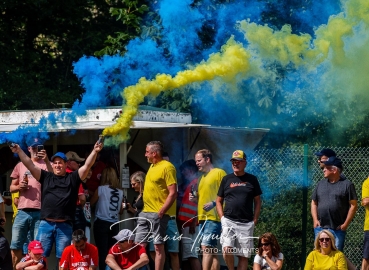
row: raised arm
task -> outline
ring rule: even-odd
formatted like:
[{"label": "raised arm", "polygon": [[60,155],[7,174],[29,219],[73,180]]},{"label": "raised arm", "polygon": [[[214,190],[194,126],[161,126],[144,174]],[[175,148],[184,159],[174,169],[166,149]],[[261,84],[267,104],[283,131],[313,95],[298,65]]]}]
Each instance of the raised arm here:
[{"label": "raised arm", "polygon": [[31,159],[28,157],[20,147],[18,144],[15,144],[15,146],[10,148],[13,153],[17,153],[21,161],[30,172],[34,178],[38,181],[40,180],[41,174],[41,170],[39,167],[35,166]]},{"label": "raised arm", "polygon": [[103,147],[103,143],[100,143],[96,142],[94,146],[94,148],[91,153],[87,158],[84,165],[78,169],[78,173],[80,178],[82,181],[86,179],[87,176],[89,171],[95,162],[96,160],[97,154],[101,151]]}]

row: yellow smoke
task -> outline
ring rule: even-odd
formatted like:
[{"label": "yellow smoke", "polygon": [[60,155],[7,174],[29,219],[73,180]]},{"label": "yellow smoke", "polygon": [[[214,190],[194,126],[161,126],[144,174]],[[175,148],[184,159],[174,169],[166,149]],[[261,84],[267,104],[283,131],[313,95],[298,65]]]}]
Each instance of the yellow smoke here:
[{"label": "yellow smoke", "polygon": [[115,143],[123,141],[128,139],[128,132],[132,122],[133,118],[137,113],[139,104],[143,102],[145,97],[149,95],[157,96],[161,91],[172,90],[196,82],[211,80],[220,76],[223,80],[230,81],[235,80],[236,76],[241,73],[246,73],[250,69],[249,54],[242,45],[236,42],[232,38],[222,47],[220,52],[210,55],[209,59],[199,64],[192,69],[179,72],[174,77],[166,74],[158,74],[155,79],[151,80],[142,77],[136,85],[126,87],[123,91],[122,95],[126,103],[123,107],[123,112],[121,116],[113,126],[105,128],[102,134],[109,136],[119,136],[114,139]]},{"label": "yellow smoke", "polygon": [[345,44],[344,39],[353,35],[353,27],[362,22],[368,26],[369,24],[369,1],[365,0],[351,0],[346,3],[346,12],[330,17],[328,23],[319,27],[315,32],[315,40],[308,34],[299,34],[301,35],[292,34],[292,30],[290,25],[284,25],[280,31],[275,31],[269,27],[255,24],[244,20],[239,23],[239,28],[244,34],[246,39],[249,43],[249,48],[257,53],[259,57],[265,60],[278,61],[284,66],[292,63],[297,66],[304,65],[308,65],[313,68],[328,58],[331,52],[333,64],[342,65],[347,61],[344,49]]}]

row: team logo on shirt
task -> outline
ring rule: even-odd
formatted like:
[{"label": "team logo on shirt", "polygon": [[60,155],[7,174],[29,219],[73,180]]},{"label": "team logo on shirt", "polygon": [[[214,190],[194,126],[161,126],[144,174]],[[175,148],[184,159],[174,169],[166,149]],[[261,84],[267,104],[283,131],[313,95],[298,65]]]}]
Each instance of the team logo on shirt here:
[{"label": "team logo on shirt", "polygon": [[230,184],[230,188],[238,187],[242,186],[246,186],[247,182],[242,182],[238,183],[232,183]]}]

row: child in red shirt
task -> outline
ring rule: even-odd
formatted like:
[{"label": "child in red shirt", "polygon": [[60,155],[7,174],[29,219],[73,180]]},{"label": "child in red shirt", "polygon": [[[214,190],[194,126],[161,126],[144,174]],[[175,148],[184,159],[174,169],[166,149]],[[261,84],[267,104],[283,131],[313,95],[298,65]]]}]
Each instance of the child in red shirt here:
[{"label": "child in red shirt", "polygon": [[[32,266],[38,266],[40,267],[36,269],[42,270],[46,270],[47,268],[47,263],[46,259],[42,255],[44,251],[40,242],[35,240],[36,241],[31,241],[28,246],[28,254],[24,257],[21,260],[16,266],[16,269],[19,270],[27,269],[27,267]],[[36,268],[31,268],[34,269]]]}]

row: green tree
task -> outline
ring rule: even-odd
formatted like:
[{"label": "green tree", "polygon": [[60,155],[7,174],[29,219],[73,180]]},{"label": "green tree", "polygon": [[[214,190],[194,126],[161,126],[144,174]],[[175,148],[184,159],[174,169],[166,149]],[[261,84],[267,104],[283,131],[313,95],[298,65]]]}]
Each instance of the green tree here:
[{"label": "green tree", "polygon": [[[111,2],[103,0],[58,0],[54,1],[38,0],[29,1],[7,0],[0,4],[0,51],[1,56],[0,69],[0,110],[32,109],[49,108],[63,102],[72,104],[84,92],[73,72],[72,64],[84,55],[92,55],[95,51],[100,50],[106,37],[122,30],[125,25],[133,24],[136,28],[137,19],[131,14],[120,17],[126,19],[123,23],[113,18],[109,12],[125,12],[123,8],[117,9],[118,1]],[[127,7],[138,2],[124,0]]]}]

